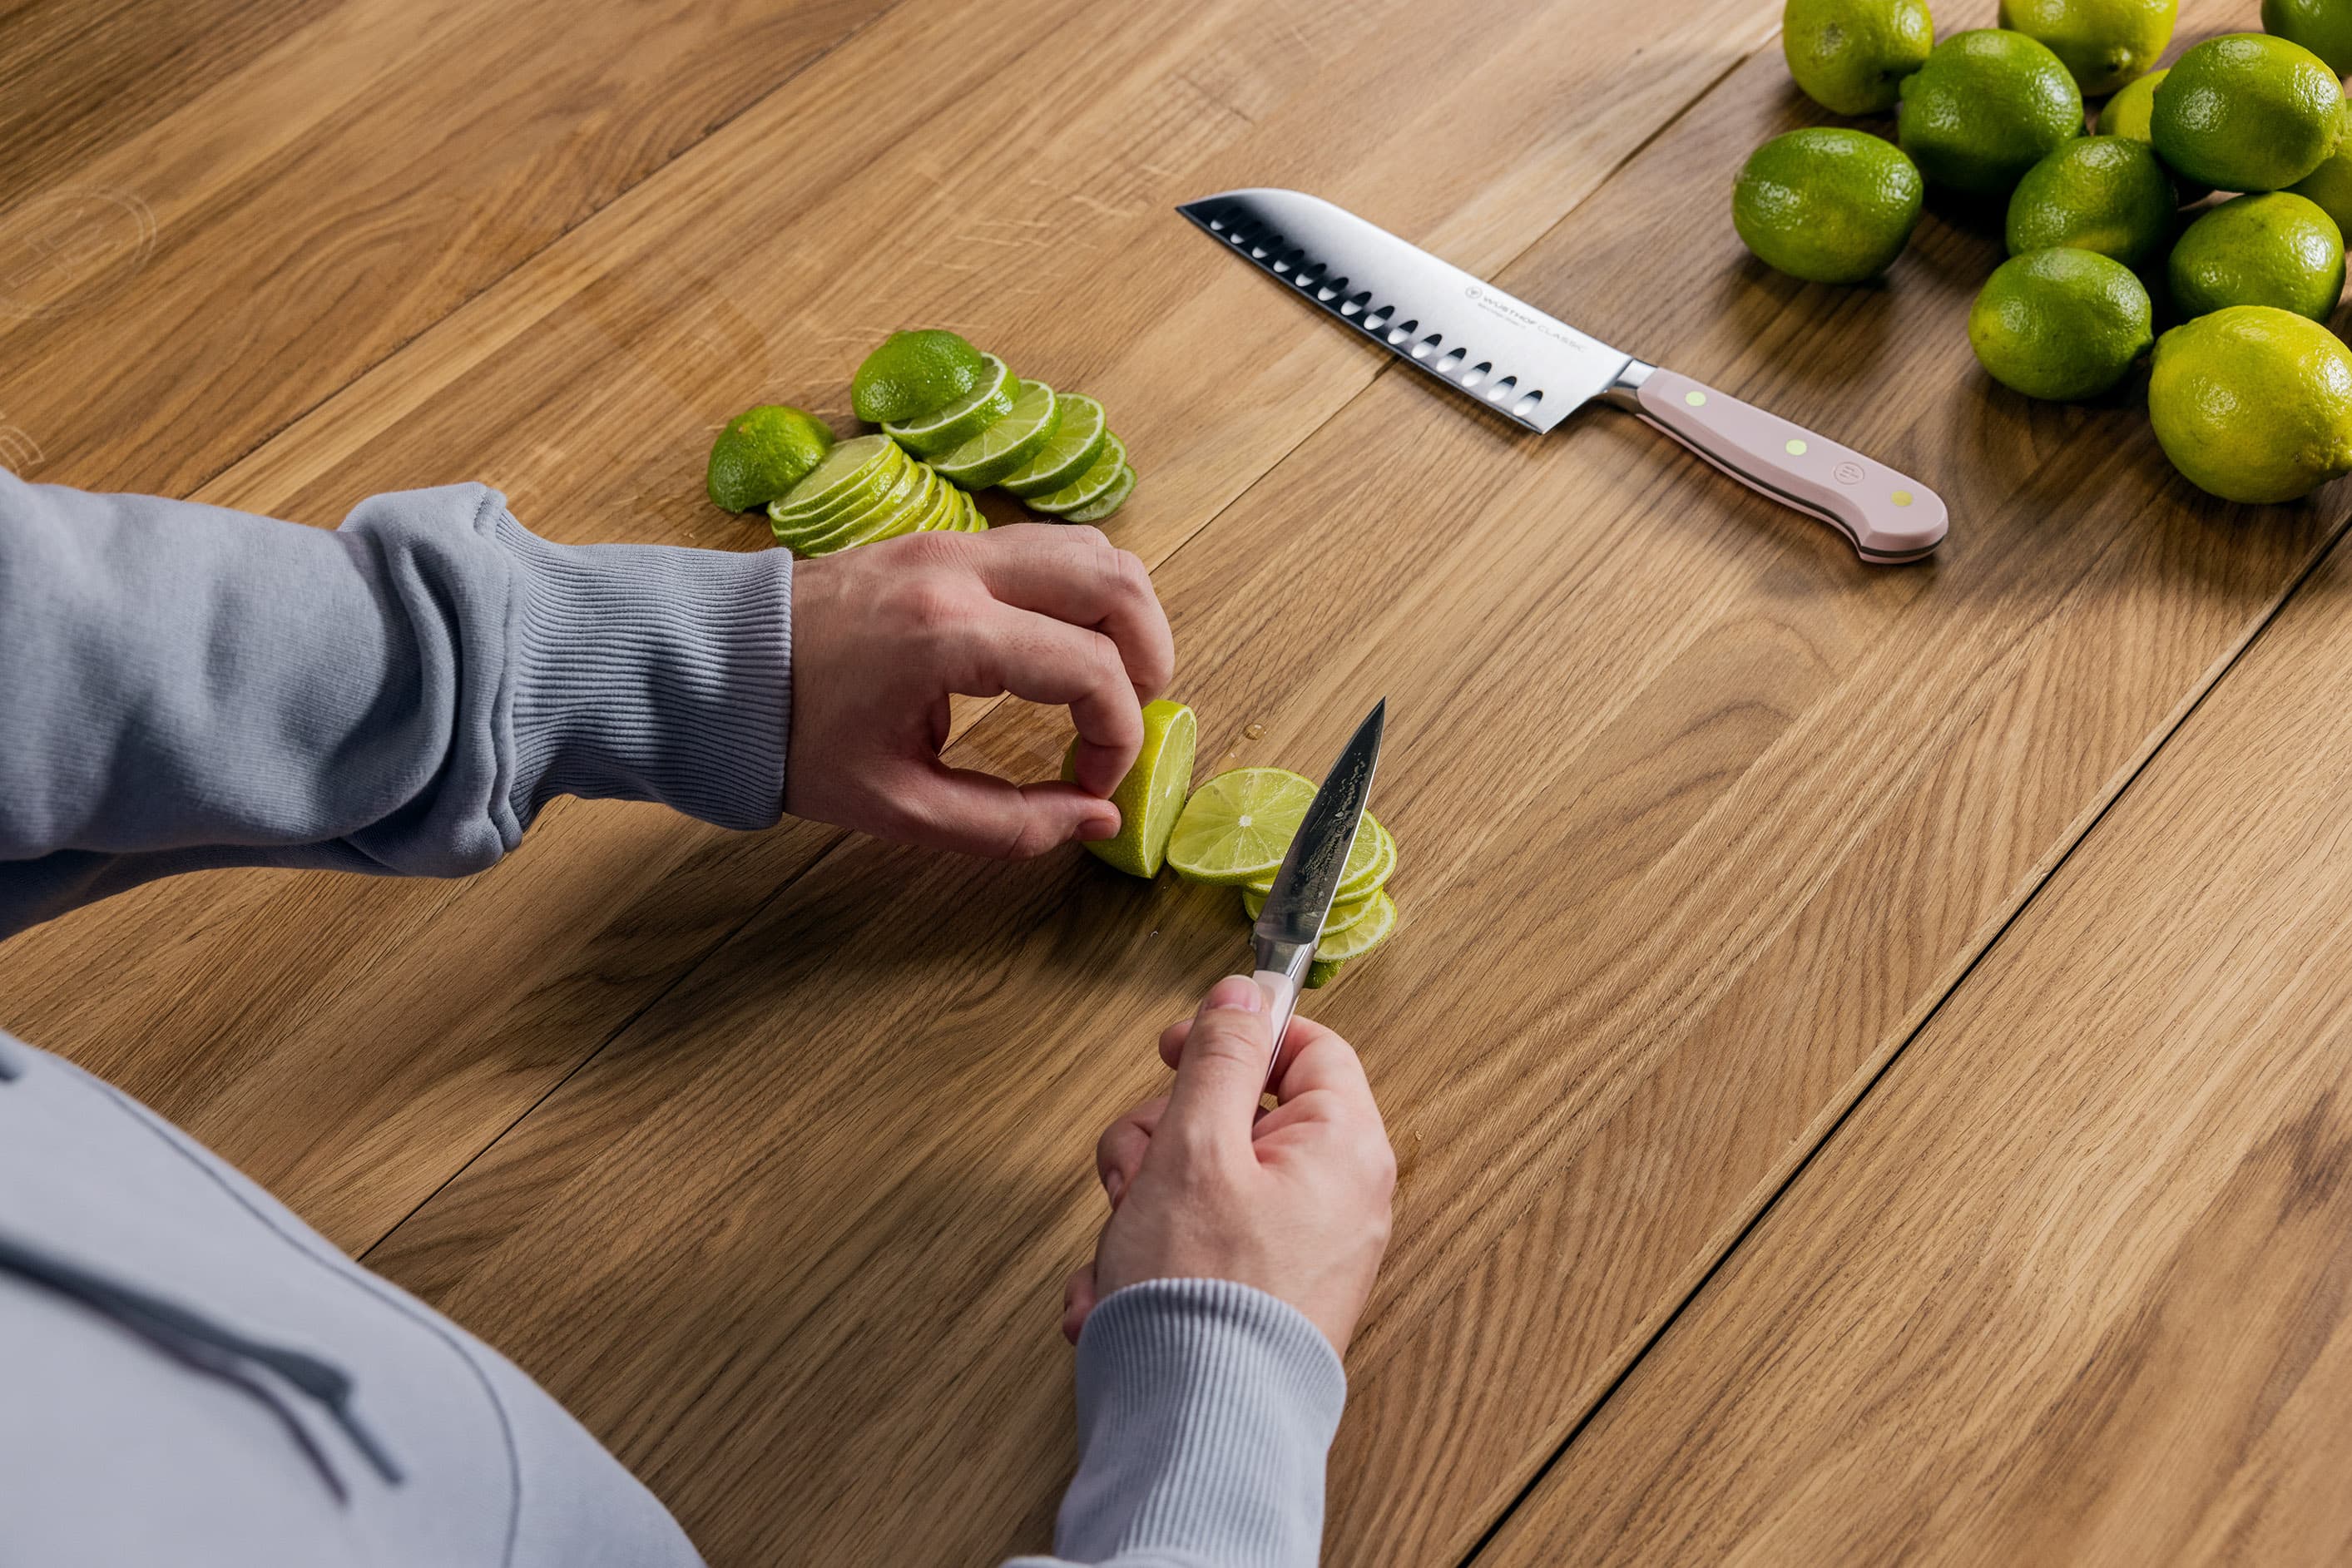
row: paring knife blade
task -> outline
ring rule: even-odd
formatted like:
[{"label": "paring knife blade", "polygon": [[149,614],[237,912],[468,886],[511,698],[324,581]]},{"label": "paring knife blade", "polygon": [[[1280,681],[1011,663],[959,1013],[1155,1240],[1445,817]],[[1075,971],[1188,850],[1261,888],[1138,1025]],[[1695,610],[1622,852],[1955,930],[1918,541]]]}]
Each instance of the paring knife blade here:
[{"label": "paring knife blade", "polygon": [[1839,530],[1864,561],[1886,564],[1919,559],[1933,551],[1948,533],[1948,508],[1928,486],[1794,423],[1605,344],[1332,204],[1294,190],[1262,188],[1232,191],[1185,204],[1177,210],[1234,254],[1306,300],[1417,367],[1529,430],[1546,434],[1583,404],[1601,397],[1661,430],[1733,478]]},{"label": "paring knife blade", "polygon": [[1326,775],[1294,836],[1254,928],[1257,983],[1267,992],[1274,1052],[1268,1065],[1269,1082],[1282,1056],[1282,1042],[1363,818],[1381,751],[1384,730],[1385,697],[1367,714]]}]

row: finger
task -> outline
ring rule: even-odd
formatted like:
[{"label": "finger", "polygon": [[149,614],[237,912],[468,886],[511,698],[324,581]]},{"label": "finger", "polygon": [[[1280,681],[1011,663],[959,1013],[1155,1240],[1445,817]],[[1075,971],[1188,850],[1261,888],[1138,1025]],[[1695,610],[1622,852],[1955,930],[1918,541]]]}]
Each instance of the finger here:
[{"label": "finger", "polygon": [[1067,706],[1079,734],[1074,771],[1077,784],[1100,798],[1114,790],[1139,754],[1143,735],[1140,705],[1114,643],[1106,634],[1030,612],[1000,605],[982,616],[971,648],[971,662],[953,689],[982,697],[1005,691],[1030,701]]},{"label": "finger", "polygon": [[1071,1272],[1065,1281],[1065,1300],[1061,1329],[1066,1339],[1075,1345],[1097,1300],[1094,1262],[1090,1260]]},{"label": "finger", "polygon": [[934,764],[902,789],[893,836],[915,844],[1003,859],[1028,859],[1066,842],[1108,838],[1118,832],[1118,808],[1077,786],[1056,781],[1017,786],[990,773]]},{"label": "finger", "polygon": [[1180,1064],[1183,1045],[1192,1028],[1193,1018],[1188,1017],[1171,1024],[1163,1032],[1159,1040],[1160,1052],[1165,1064],[1172,1071]]},{"label": "finger", "polygon": [[1169,624],[1141,559],[1111,545],[1097,528],[1035,523],[990,530],[972,555],[972,566],[992,595],[1003,602],[1076,624],[1098,629],[1113,640],[1139,698],[1147,701],[1159,694],[1173,674],[1174,650]]},{"label": "finger", "polygon": [[1151,1135],[1167,1107],[1167,1097],[1160,1096],[1144,1102],[1112,1123],[1098,1140],[1096,1152],[1097,1171],[1114,1212],[1135,1178],[1150,1145]]},{"label": "finger", "polygon": [[1184,1151],[1246,1148],[1251,1124],[1265,1087],[1269,1057],[1267,998],[1255,981],[1245,975],[1221,979],[1204,998],[1185,1041],[1167,1110],[1154,1141],[1155,1149],[1174,1134],[1176,1145]]},{"label": "finger", "polygon": [[1272,1085],[1278,1103],[1284,1106],[1314,1093],[1330,1100],[1350,1112],[1368,1113],[1377,1119],[1377,1108],[1366,1073],[1355,1051],[1338,1034],[1313,1020],[1295,1018],[1286,1040],[1286,1058]]},{"label": "finger", "polygon": [[[1311,1019],[1294,1014],[1283,1043],[1286,1060],[1302,1049],[1308,1040],[1329,1035],[1331,1031]],[[1164,1062],[1172,1069],[1178,1066],[1185,1041],[1192,1030],[1193,1020],[1189,1018],[1175,1021],[1165,1029],[1160,1040],[1160,1051]]]}]

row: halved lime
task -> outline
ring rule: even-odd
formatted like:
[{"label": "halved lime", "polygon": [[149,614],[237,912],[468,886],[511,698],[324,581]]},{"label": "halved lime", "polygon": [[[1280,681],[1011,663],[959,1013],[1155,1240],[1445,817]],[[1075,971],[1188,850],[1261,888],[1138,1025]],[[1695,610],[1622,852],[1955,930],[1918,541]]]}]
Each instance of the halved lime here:
[{"label": "halved lime", "polygon": [[[1373,906],[1373,899],[1368,898],[1343,903],[1335,898],[1321,930],[1321,936],[1328,938],[1355,924],[1370,913]],[[1269,894],[1245,885],[1242,896],[1245,915],[1253,924],[1262,913]]]},{"label": "halved lime", "polygon": [[[1197,720],[1189,706],[1162,698],[1143,706],[1144,740],[1137,761],[1109,798],[1120,809],[1121,827],[1115,838],[1087,841],[1087,850],[1123,873],[1149,879],[1157,875],[1165,859],[1166,848],[1189,788],[1197,737]],[[1076,737],[1065,753],[1062,773],[1065,781],[1075,780]]]},{"label": "halved lime", "polygon": [[[1334,904],[1367,899],[1385,883],[1397,864],[1398,850],[1391,834],[1367,810],[1345,866],[1339,888],[1335,891]],[[1270,894],[1278,864],[1276,868],[1246,881],[1246,885],[1258,894]]]},{"label": "halved lime", "polygon": [[872,483],[886,468],[894,470],[906,457],[886,436],[864,435],[838,443],[801,481],[768,507],[772,520],[791,523],[826,510],[842,500],[857,498],[861,483]]},{"label": "halved lime", "polygon": [[1132,493],[1137,482],[1136,472],[1131,465],[1122,465],[1108,489],[1091,502],[1060,514],[1062,521],[1073,524],[1093,524],[1106,519],[1118,511]]},{"label": "halved lime", "polygon": [[759,405],[740,413],[727,424],[714,442],[707,467],[706,485],[709,498],[727,510],[740,512],[761,507],[782,497],[818,465],[836,442],[831,428],[804,411],[786,405]]},{"label": "halved lime", "polygon": [[852,392],[853,408],[858,418],[876,423],[918,420],[969,393],[984,376],[983,358],[968,341],[950,330],[932,329],[896,331],[865,359],[855,374]]},{"label": "halved lime", "polygon": [[1244,768],[1219,774],[1194,791],[1179,816],[1166,851],[1167,862],[1188,880],[1222,884],[1238,884],[1274,875],[1314,796],[1318,786],[1299,774],[1276,768]]},{"label": "halved lime", "polygon": [[1000,358],[992,353],[983,355],[984,368],[977,384],[967,393],[916,422],[883,423],[883,431],[917,456],[929,458],[949,452],[982,433],[1013,409],[1021,384]]},{"label": "halved lime", "polygon": [[798,555],[810,556],[827,554],[864,538],[869,530],[881,527],[909,505],[928,505],[939,480],[923,465],[909,463],[890,486],[866,505],[835,514],[824,521],[802,526],[785,541]]},{"label": "halved lime", "polygon": [[1059,423],[1056,395],[1044,382],[1022,382],[1012,411],[980,433],[935,462],[943,476],[967,489],[987,488],[1021,465],[1050,441]]},{"label": "halved lime", "polygon": [[1102,449],[1084,475],[1061,489],[1026,498],[1026,504],[1035,510],[1055,516],[1064,516],[1103,497],[1118,480],[1120,470],[1126,466],[1126,451],[1123,442],[1114,434],[1107,433]]},{"label": "halved lime", "polygon": [[1002,487],[1017,497],[1041,496],[1062,488],[1085,475],[1100,454],[1108,433],[1102,406],[1090,397],[1073,393],[1057,396],[1059,423],[1051,440],[1027,461],[999,481]]}]

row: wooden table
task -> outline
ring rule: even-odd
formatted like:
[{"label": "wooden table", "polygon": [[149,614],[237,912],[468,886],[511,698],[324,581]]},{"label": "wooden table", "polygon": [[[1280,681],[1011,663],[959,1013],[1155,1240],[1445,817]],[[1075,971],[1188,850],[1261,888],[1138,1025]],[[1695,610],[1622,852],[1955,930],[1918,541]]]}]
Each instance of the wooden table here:
[{"label": "wooden table", "polygon": [[[1146,479],[1110,531],[1153,565],[1208,765],[1321,763],[1375,695],[1392,712],[1378,808],[1403,841],[1401,936],[1311,1007],[1362,1046],[1403,1162],[1395,1246],[1359,1343],[1331,1483],[1330,1563],[2341,1562],[2352,1553],[2352,727],[2342,491],[2265,510],[2216,504],[2169,472],[2131,395],[2081,408],[2026,403],[1975,370],[1961,321],[2000,246],[1981,224],[1933,214],[1883,287],[1801,287],[1747,259],[1727,221],[1729,176],[1755,142],[1818,116],[1788,86],[1770,4],[1358,0],[1323,6],[848,0],[583,5],[579,0],[26,0],[0,16],[0,459],[39,480],[175,493],[328,526],[370,491],[478,477],[553,538],[760,546],[699,495],[709,436],[737,406],[778,398],[843,417],[850,369],[888,328],[946,324],[1108,404]],[[1013,868],[909,852],[804,823],[733,838],[650,809],[561,801],[499,870],[459,885],[220,873],[146,888],[0,946],[0,1023],[124,1083],[276,1189],[338,1241],[512,1353],[650,1480],[717,1563],[989,1562],[1044,1542],[1072,1452],[1057,1286],[1101,1219],[1087,1153],[1100,1123],[1161,1079],[1149,1040],[1243,952],[1229,894],[1125,880],[1074,852]],[[1606,411],[1539,440],[1475,413],[1217,255],[1168,209],[1183,197],[1255,183],[1311,188],[1591,329],[1884,455],[1948,497],[1954,534],[1933,565],[1880,570]],[[957,760],[1043,776],[1066,721],[1011,702],[959,709]],[[2187,5],[2181,39],[2255,24],[2238,1]]]}]

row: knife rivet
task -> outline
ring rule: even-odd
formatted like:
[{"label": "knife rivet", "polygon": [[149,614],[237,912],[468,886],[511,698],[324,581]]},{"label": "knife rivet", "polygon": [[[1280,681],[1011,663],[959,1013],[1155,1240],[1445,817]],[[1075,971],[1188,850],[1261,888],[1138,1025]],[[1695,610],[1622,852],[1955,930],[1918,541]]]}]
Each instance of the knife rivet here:
[{"label": "knife rivet", "polygon": [[1684,400],[1689,406],[1696,407],[1704,406],[1707,401],[1706,395],[1704,392],[1695,390],[1685,392]]},{"label": "knife rivet", "polygon": [[1915,498],[1910,491],[1898,489],[1893,492],[1891,497],[1892,503],[1898,507],[1910,506]]},{"label": "knife rivet", "polygon": [[1803,455],[1807,450],[1807,444],[1802,439],[1790,439],[1785,443],[1785,451],[1791,455]]}]

